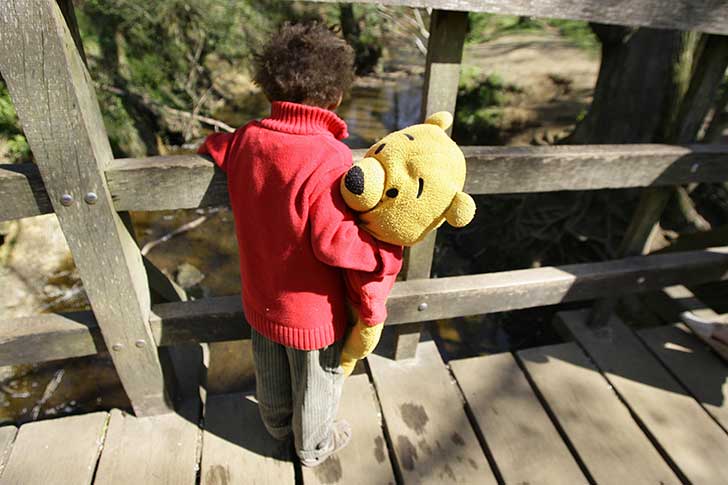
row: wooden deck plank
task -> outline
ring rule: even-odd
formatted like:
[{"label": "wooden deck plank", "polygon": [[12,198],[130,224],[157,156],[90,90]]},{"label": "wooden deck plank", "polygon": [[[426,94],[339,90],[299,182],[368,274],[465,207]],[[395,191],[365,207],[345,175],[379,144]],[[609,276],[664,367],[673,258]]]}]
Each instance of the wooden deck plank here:
[{"label": "wooden deck plank", "polygon": [[254,484],[274,484],[279,485],[295,483],[294,468],[288,443],[278,442],[268,434],[260,418],[257,404],[252,397],[241,393],[208,396],[206,401],[201,470],[201,485],[217,485],[237,483]]},{"label": "wooden deck plank", "polygon": [[693,483],[728,483],[728,435],[711,418],[706,412],[646,349],[633,332],[614,315],[607,326],[596,333],[586,326],[587,311],[562,312],[558,316],[603,371],[611,384],[689,481]]},{"label": "wooden deck plank", "polygon": [[663,363],[692,394],[724,429],[728,431],[728,366],[723,362],[683,324],[676,324],[641,330],[637,332],[641,339],[647,344]]},{"label": "wooden deck plank", "polygon": [[586,479],[522,372],[511,353],[503,353],[494,355],[451,361],[450,366],[463,392],[505,483],[584,483]]},{"label": "wooden deck plank", "polygon": [[302,468],[303,482],[307,485],[359,484],[368,483],[380,485],[394,484],[395,480],[382,428],[379,409],[374,392],[367,375],[360,374],[349,377],[345,382],[338,415],[349,422],[352,428],[352,439],[348,446],[316,468]]},{"label": "wooden deck plank", "polygon": [[606,381],[575,343],[565,343],[525,350],[517,353],[528,373],[596,483],[603,484],[648,483],[679,483],[678,479],[631,416],[627,407],[621,402]]},{"label": "wooden deck plank", "polygon": [[12,445],[17,433],[17,428],[14,426],[4,426],[0,428],[0,477],[2,476],[5,464],[9,456]]},{"label": "wooden deck plank", "polygon": [[89,414],[29,423],[22,426],[19,430],[4,471],[0,479],[0,484],[15,485],[24,484],[63,485],[72,484],[77,485],[90,484],[94,473],[96,463],[103,444],[108,415],[105,411]]},{"label": "wooden deck plank", "polygon": [[477,483],[484,484],[496,482],[487,460],[467,417],[459,391],[443,362],[434,343],[430,341],[420,344],[415,358],[404,361],[394,361],[374,354],[368,358],[383,413],[385,425],[391,438],[397,464],[403,483]]},{"label": "wooden deck plank", "polygon": [[105,442],[94,484],[145,483],[180,485],[195,483],[197,467],[197,448],[200,444],[200,432],[196,421],[191,421],[175,413],[152,417],[138,418],[119,410],[112,410]]}]

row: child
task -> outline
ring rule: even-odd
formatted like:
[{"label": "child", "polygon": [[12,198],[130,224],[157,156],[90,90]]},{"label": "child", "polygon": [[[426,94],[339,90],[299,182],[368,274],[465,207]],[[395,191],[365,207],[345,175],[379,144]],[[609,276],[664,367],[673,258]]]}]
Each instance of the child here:
[{"label": "child", "polygon": [[[210,134],[198,152],[209,155],[226,174],[239,247],[244,313],[251,328],[259,407],[264,424],[273,437],[282,441],[293,435],[295,448],[303,466],[315,466],[348,443],[352,430],[346,421],[335,421],[344,375],[339,362],[348,325],[346,299],[345,270],[351,271],[347,291],[357,293],[356,281],[376,281],[381,275],[392,280],[401,267],[401,249],[378,241],[357,226],[339,192],[339,180],[352,164],[351,152],[340,140],[348,136],[346,124],[334,113],[353,80],[353,51],[349,45],[320,23],[296,24],[285,23],[256,57],[254,78],[272,104],[270,117],[250,122],[232,134]],[[360,320],[378,338],[381,327],[386,291],[376,291],[351,298],[360,303]]]}]

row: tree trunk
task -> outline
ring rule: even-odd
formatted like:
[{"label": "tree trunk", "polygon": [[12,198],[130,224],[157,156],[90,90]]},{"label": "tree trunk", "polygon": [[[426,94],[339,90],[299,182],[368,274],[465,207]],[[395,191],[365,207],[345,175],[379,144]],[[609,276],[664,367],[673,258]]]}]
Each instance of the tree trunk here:
[{"label": "tree trunk", "polygon": [[[588,113],[566,142],[574,144],[591,143],[691,143],[695,141],[714,100],[728,64],[728,37],[643,28],[633,28],[592,24],[592,28],[602,43],[602,61],[592,104]],[[687,231],[705,230],[709,225],[700,217],[687,193],[678,186],[665,210],[665,221],[672,221],[672,226]]]},{"label": "tree trunk", "polygon": [[714,99],[728,63],[728,38],[724,36],[687,33],[676,31],[591,24],[592,28],[602,43],[602,59],[592,104],[586,116],[577,126],[566,142],[572,144],[595,143],[688,143],[694,141]]},{"label": "tree trunk", "polygon": [[602,59],[592,104],[586,116],[566,141],[573,144],[594,143],[647,143],[661,141],[666,130],[666,125],[676,108],[677,94],[684,90],[682,76],[677,75],[690,60],[683,55],[689,36],[676,31],[642,28],[636,29],[618,26],[592,24],[592,28],[602,43]]}]

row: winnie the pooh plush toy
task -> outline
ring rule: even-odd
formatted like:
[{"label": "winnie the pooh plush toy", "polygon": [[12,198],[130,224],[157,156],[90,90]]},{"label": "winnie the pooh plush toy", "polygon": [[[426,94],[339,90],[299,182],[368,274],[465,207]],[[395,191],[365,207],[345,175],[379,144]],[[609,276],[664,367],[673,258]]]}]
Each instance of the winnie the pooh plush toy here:
[{"label": "winnie the pooh plush toy", "polygon": [[[466,172],[466,162],[462,152],[445,131],[452,123],[452,115],[447,112],[438,112],[427,118],[423,124],[414,125],[388,135],[370,148],[362,159],[354,164],[341,180],[341,193],[347,205],[357,213],[362,227],[378,239],[397,246],[412,246],[446,221],[454,227],[463,227],[473,219],[475,212],[475,203],[469,195],[463,192]],[[355,324],[348,336],[342,352],[342,366],[347,376],[352,372],[357,360],[362,359],[374,349],[381,335],[383,324],[367,325],[354,313]],[[356,309],[370,300],[384,301],[393,286],[396,274],[373,280],[367,273],[348,271],[345,276],[350,299]],[[386,309],[380,312],[383,322],[386,317]],[[371,298],[374,294],[385,298]]]}]

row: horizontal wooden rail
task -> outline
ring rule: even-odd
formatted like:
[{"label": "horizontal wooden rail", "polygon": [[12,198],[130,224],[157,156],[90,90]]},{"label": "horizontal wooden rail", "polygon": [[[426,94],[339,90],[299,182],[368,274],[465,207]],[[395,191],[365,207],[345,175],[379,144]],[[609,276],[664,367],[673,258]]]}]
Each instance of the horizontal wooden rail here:
[{"label": "horizontal wooden rail", "polygon": [[[357,3],[373,3],[389,5],[490,13],[506,15],[529,16],[547,18],[584,20],[602,23],[635,26],[646,26],[658,28],[668,28],[724,34],[728,33],[728,3],[718,0],[633,0],[625,1],[603,0],[357,0]],[[313,0],[334,3],[338,0]]]},{"label": "horizontal wooden rail", "polygon": [[0,221],[28,217],[54,212],[37,166],[31,163],[21,164],[0,164]]},{"label": "horizontal wooden rail", "polygon": [[[728,246],[697,251],[679,252],[628,258],[606,262],[549,267],[485,274],[397,282],[388,300],[388,325],[497,312],[662,288],[677,284],[689,285],[728,279]],[[95,354],[104,348],[91,311],[63,314],[42,315],[3,322],[0,326],[0,366]],[[157,345],[164,346],[190,342],[235,340],[249,337],[249,328],[244,319],[239,295],[176,303],[153,305],[150,326]]]},{"label": "horizontal wooden rail", "polygon": [[[728,180],[728,145],[699,145],[683,146],[638,144],[634,145],[597,145],[530,147],[462,147],[468,161],[468,176],[465,190],[472,194],[520,193],[675,185],[696,182],[715,182]],[[195,154],[135,159],[116,159],[105,173],[116,210],[147,211],[199,207],[228,204],[225,176],[206,158]],[[32,216],[52,211],[37,168],[31,164],[0,165],[0,220]],[[365,150],[354,150],[354,159],[362,157]]]}]

